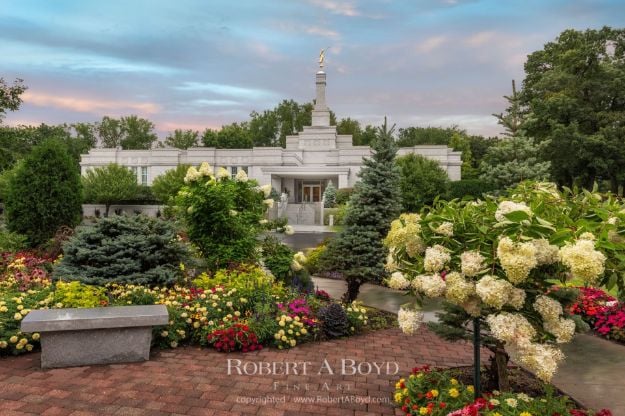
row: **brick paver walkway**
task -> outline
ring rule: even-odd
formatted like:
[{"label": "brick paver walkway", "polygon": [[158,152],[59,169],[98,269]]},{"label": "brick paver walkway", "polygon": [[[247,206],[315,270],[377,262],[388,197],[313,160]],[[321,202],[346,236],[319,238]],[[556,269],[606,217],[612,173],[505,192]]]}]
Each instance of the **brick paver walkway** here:
[{"label": "brick paver walkway", "polygon": [[[39,354],[0,359],[0,416],[32,414],[52,415],[162,415],[166,414],[201,415],[394,415],[395,410],[390,402],[396,380],[416,365],[453,366],[471,364],[472,350],[469,344],[449,344],[423,328],[414,336],[405,336],[396,328],[329,342],[305,344],[289,351],[271,349],[245,354],[222,354],[213,350],[188,347],[175,350],[155,351],[151,361],[137,364],[94,366],[49,370],[39,370]],[[241,361],[240,370],[250,373],[272,363],[295,362],[299,375],[236,375],[236,361],[230,361],[232,375],[228,375],[228,359]],[[356,363],[367,362],[373,366],[370,374],[352,375],[352,361],[346,361],[346,374],[342,375],[341,360],[352,360]],[[387,367],[382,364],[378,375],[373,363],[397,362],[399,374],[387,374]],[[302,374],[304,362],[308,362],[306,375]],[[369,366],[361,363],[361,370],[366,373]],[[396,368],[391,364],[388,372],[393,373]],[[334,374],[328,374],[328,365]],[[293,363],[288,369],[293,372]]]}]

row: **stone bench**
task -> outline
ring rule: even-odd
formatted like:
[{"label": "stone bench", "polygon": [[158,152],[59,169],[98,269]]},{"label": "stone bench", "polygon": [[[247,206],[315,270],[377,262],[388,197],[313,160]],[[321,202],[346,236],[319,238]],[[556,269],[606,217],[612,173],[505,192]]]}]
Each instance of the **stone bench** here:
[{"label": "stone bench", "polygon": [[41,333],[41,368],[49,368],[142,361],[149,360],[153,326],[168,324],[169,319],[166,305],[148,305],[146,306],[129,306],[90,308],[33,310],[21,322],[21,331],[31,333]]}]

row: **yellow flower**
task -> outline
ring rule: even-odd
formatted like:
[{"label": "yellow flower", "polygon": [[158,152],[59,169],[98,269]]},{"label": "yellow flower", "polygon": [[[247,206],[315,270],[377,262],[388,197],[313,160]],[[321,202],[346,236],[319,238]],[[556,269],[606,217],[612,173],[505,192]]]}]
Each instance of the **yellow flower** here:
[{"label": "yellow flower", "polygon": [[397,392],[399,393],[395,393],[394,398],[395,402],[399,404],[401,404],[403,401],[403,396],[401,392]]},{"label": "yellow flower", "polygon": [[455,388],[450,388],[448,392],[451,398],[457,398],[459,395],[459,391]]},{"label": "yellow flower", "polygon": [[433,397],[438,397],[439,393],[439,391],[435,389],[434,389],[429,393],[431,393]]},{"label": "yellow flower", "polygon": [[471,393],[475,392],[474,391],[474,387],[472,385],[468,385],[470,386],[467,386],[467,391],[469,391]]},{"label": "yellow flower", "polygon": [[16,336],[12,336],[11,338],[10,336],[9,342],[14,344],[18,342],[18,337]]},{"label": "yellow flower", "polygon": [[425,415],[428,414],[429,410],[427,407],[421,407],[419,410],[419,414],[421,415]]},{"label": "yellow flower", "polygon": [[458,380],[454,378],[451,378],[450,381],[451,385],[455,386],[458,385]]},{"label": "yellow flower", "polygon": [[20,320],[24,317],[20,314],[22,313],[17,312],[19,313],[15,313],[14,315],[14,319],[16,320]]},{"label": "yellow flower", "polygon": [[519,415],[522,416],[531,416],[533,415],[529,412],[523,412]]},{"label": "yellow flower", "polygon": [[8,345],[6,341],[0,341],[0,349],[3,349],[7,347]]}]

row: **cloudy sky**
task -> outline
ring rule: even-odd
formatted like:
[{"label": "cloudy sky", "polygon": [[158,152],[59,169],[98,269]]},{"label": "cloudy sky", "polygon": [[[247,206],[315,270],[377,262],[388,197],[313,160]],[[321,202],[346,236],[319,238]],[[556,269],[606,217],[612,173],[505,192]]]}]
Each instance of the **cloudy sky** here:
[{"label": "cloudy sky", "polygon": [[105,115],[116,116],[138,114],[154,121],[161,136],[177,128],[203,129],[246,119],[251,111],[272,108],[281,100],[291,98],[303,103],[314,98],[314,75],[320,48],[330,47],[327,57],[328,103],[339,117],[353,117],[364,123],[379,124],[385,114],[398,126],[457,125],[473,133],[494,134],[500,130],[491,114],[505,109],[504,95],[510,93],[510,79],[523,80],[523,64],[527,54],[540,48],[566,28],[598,28],[604,25],[623,26],[625,19],[625,0],[335,0],[0,0],[0,76],[11,81],[18,76],[29,86],[21,110],[9,114],[5,122],[11,125],[95,121]]}]

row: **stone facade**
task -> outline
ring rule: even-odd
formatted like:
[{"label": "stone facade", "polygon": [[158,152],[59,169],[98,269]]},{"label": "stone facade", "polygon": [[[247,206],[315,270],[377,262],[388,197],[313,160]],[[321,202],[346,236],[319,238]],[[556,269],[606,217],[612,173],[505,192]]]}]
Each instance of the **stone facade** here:
[{"label": "stone facade", "polygon": [[[369,146],[352,146],[352,135],[338,135],[335,126],[330,126],[330,112],[325,102],[326,73],[319,70],[316,74],[316,99],[312,117],[312,126],[305,127],[298,135],[286,136],[286,147],[257,147],[250,149],[221,149],[201,147],[184,150],[165,148],[157,148],[148,150],[93,149],[81,159],[82,171],[112,163],[128,166],[135,171],[140,184],[150,185],[156,177],[180,164],[198,165],[204,161],[215,167],[226,167],[233,175],[240,169],[247,170],[248,176],[263,184],[270,183],[277,192],[285,194],[280,211],[296,222],[302,217],[292,218],[290,212],[301,211],[300,207],[286,209],[285,204],[320,204],[324,189],[331,180],[338,189],[353,187],[358,179],[357,175],[361,168],[363,159],[372,155]],[[414,153],[436,160],[452,180],[460,180],[461,154],[446,146],[428,145],[399,149],[399,155]],[[307,223],[320,216],[306,215]]]}]

